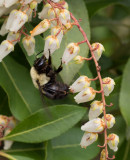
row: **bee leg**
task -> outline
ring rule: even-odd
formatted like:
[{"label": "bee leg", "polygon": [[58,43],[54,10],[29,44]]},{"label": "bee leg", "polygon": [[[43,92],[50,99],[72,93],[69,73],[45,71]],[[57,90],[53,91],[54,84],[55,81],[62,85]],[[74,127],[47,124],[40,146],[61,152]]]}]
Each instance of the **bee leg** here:
[{"label": "bee leg", "polygon": [[52,63],[51,56],[50,49],[48,49],[49,53],[48,65],[51,65]]},{"label": "bee leg", "polygon": [[57,74],[62,71],[63,67],[62,64],[62,60],[61,63],[57,70],[55,70],[56,75]]}]

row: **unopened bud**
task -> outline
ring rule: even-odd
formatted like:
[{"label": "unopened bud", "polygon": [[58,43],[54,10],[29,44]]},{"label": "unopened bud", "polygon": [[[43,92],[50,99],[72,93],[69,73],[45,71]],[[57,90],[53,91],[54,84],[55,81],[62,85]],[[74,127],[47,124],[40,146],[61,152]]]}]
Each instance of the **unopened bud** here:
[{"label": "unopened bud", "polygon": [[77,57],[73,57],[75,58],[73,59],[76,65],[77,64],[82,64],[83,63],[83,59],[82,56],[75,56]]},{"label": "unopened bud", "polygon": [[119,136],[115,134],[109,134],[108,139],[108,144],[111,150],[112,149],[115,153],[118,149],[119,137]]},{"label": "unopened bud", "polygon": [[104,148],[101,152],[100,156],[100,160],[107,160],[106,157],[105,149]]},{"label": "unopened bud", "polygon": [[[113,127],[115,123],[115,117],[111,114],[106,114],[107,128],[109,129]],[[102,118],[105,122],[104,117],[102,117]]]},{"label": "unopened bud", "polygon": [[113,79],[109,77],[107,77],[103,79],[103,88],[105,96],[109,96],[109,94],[113,91],[115,83]]},{"label": "unopened bud", "polygon": [[37,6],[37,1],[33,0],[30,4],[30,7],[32,10],[36,8]]}]

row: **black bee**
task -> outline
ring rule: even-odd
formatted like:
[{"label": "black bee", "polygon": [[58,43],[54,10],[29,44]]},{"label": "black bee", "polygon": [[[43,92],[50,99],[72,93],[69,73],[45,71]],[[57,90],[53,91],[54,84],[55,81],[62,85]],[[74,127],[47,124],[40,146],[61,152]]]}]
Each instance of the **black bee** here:
[{"label": "black bee", "polygon": [[61,71],[62,71],[62,61],[61,63],[57,70],[54,70],[52,66],[51,57],[49,53],[49,59],[45,59],[47,58],[43,55],[42,57],[38,58],[34,61],[34,63],[33,67],[32,67],[30,72],[34,86],[40,90],[41,94],[46,96],[47,97],[51,99],[61,99],[65,97],[68,93],[69,88],[68,85],[65,84],[57,81],[56,78],[57,74]]}]

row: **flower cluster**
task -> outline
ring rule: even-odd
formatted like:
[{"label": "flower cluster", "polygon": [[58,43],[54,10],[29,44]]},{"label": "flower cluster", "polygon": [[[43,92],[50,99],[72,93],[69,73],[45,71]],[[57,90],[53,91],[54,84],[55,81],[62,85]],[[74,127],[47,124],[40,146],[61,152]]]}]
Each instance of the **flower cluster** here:
[{"label": "flower cluster", "polygon": [[[16,119],[13,117],[9,117],[1,115],[0,116],[0,138],[5,136],[9,134],[13,129],[14,127],[15,129],[16,123]],[[9,140],[4,140],[4,145],[3,149],[6,150],[10,149],[13,143],[13,141]]]}]

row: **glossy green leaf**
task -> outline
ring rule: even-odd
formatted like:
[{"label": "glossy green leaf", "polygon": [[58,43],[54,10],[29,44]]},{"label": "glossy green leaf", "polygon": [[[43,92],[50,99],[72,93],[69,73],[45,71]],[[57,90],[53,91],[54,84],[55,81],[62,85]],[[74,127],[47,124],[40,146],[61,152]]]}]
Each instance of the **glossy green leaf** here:
[{"label": "glossy green leaf", "polygon": [[83,132],[80,128],[73,128],[67,132],[59,137],[56,138],[52,140],[53,148],[53,150],[54,160],[67,160],[65,159],[72,160],[82,160],[86,159],[87,160],[91,160],[95,158],[99,152],[100,151],[99,147],[97,147],[98,142],[96,142],[89,146],[85,149],[82,149],[79,144],[80,144],[81,139],[84,133]]},{"label": "glossy green leaf", "polygon": [[130,106],[129,108],[130,102],[130,73],[129,75],[130,67],[130,59],[129,59],[124,70],[123,78],[122,80],[121,89],[119,103],[122,115],[123,115],[125,120],[126,120],[127,125],[130,126],[130,114],[129,116],[130,110]]},{"label": "glossy green leaf", "polygon": [[11,156],[12,160],[42,160],[44,157],[44,149],[42,145],[40,144],[31,144],[17,143],[13,143],[15,144],[11,147],[12,148],[6,151],[1,151],[4,152],[10,156]]},{"label": "glossy green leaf", "polygon": [[35,89],[32,83],[32,80],[31,80],[29,71],[24,67],[20,65],[11,58],[8,56],[5,60],[0,63],[0,74],[3,75],[0,79],[0,84],[2,87],[6,92],[8,96],[10,109],[12,113],[18,120],[22,120],[28,116],[32,113],[36,111],[41,108],[42,108],[43,104],[41,102],[39,91]]},{"label": "glossy green leaf", "polygon": [[51,141],[47,141],[46,143],[45,141],[45,148],[44,146],[45,150],[45,160],[53,160],[53,150],[52,146]]},{"label": "glossy green leaf", "polygon": [[47,114],[46,110],[41,110],[32,115],[19,124],[9,135],[3,138],[4,139],[8,139],[16,141],[33,143],[37,142],[36,143],[51,139],[63,133],[73,126],[82,118],[86,111],[86,109],[81,107],[70,105],[58,105],[60,106],[55,106],[48,108],[49,112],[48,110],[49,113]]},{"label": "glossy green leaf", "polygon": [[96,13],[97,11],[110,5],[116,4],[121,5],[124,7],[125,6],[126,7],[130,7],[130,3],[129,0],[123,0],[125,1],[119,0],[108,0],[110,1],[102,0],[85,0],[87,6],[88,12],[90,17]]}]

